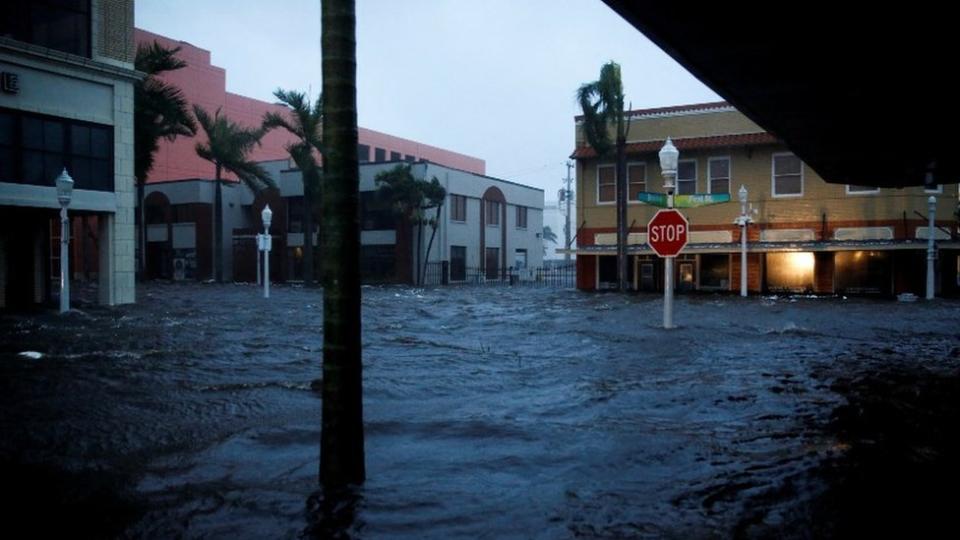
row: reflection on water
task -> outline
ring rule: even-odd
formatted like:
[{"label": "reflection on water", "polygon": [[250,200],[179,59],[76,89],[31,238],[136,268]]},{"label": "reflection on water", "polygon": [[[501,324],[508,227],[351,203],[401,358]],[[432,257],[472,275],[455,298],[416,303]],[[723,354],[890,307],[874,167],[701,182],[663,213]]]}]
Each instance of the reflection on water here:
[{"label": "reflection on water", "polygon": [[266,302],[253,286],[156,284],[145,287],[140,305],[34,318],[4,316],[0,325],[0,471],[17,471],[9,513],[42,529],[51,524],[38,516],[88,509],[76,529],[139,537],[213,536],[218,537],[437,537],[698,536],[774,530],[796,521],[826,485],[815,469],[846,450],[824,427],[844,398],[830,388],[834,379],[857,371],[866,359],[881,367],[891,362],[922,363],[929,369],[957,369],[956,304],[941,301],[931,305],[830,299],[682,297],[676,309],[679,330],[659,330],[662,303],[658,297],[501,288],[364,288],[364,399],[368,480],[361,490],[335,496],[317,493],[320,405],[315,382],[320,375],[322,298],[320,291],[278,287]]}]

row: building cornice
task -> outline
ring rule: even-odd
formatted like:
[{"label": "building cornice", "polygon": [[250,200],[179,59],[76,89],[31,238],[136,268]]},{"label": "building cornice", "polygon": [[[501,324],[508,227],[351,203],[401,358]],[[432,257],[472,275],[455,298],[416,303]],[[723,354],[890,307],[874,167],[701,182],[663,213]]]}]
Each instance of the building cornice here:
[{"label": "building cornice", "polygon": [[48,48],[26,43],[8,38],[0,37],[0,51],[29,60],[38,61],[48,64],[53,63],[64,67],[77,68],[97,75],[126,80],[132,83],[142,79],[147,75],[130,68],[126,68]]}]

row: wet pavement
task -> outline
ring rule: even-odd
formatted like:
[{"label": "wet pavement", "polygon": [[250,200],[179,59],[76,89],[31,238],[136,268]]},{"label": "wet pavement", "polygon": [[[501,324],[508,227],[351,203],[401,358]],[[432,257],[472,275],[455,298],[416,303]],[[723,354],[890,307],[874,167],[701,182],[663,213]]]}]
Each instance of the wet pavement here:
[{"label": "wet pavement", "polygon": [[[364,405],[368,478],[343,534],[365,538],[768,537],[846,536],[867,520],[881,531],[899,508],[898,526],[945,515],[936,501],[956,502],[956,498],[917,498],[916,491],[955,486],[960,359],[956,301],[905,303],[868,299],[704,296],[679,297],[674,331],[662,331],[661,298],[545,289],[364,287]],[[312,388],[320,375],[322,292],[294,287],[275,287],[267,301],[253,285],[151,284],[139,289],[139,304],[112,309],[86,306],[69,314],[4,315],[0,320],[0,471],[4,478],[4,523],[26,523],[37,533],[67,530],[83,536],[293,538],[308,530],[318,469],[320,397]]]}]

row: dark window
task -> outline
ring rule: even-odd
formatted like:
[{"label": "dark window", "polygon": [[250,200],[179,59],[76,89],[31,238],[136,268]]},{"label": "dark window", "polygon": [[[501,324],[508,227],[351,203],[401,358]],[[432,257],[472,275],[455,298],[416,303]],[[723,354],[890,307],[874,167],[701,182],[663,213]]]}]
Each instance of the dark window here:
[{"label": "dark window", "polygon": [[465,222],[467,217],[466,208],[467,199],[466,196],[451,194],[451,220],[456,221]]},{"label": "dark window", "polygon": [[697,166],[696,161],[689,160],[678,162],[676,189],[676,194],[683,195],[690,195],[696,193],[696,186]]},{"label": "dark window", "polygon": [[0,112],[0,171],[6,181],[53,187],[55,179],[65,168],[74,180],[76,189],[110,191],[114,190],[113,165],[113,127],[5,110]]},{"label": "dark window", "polygon": [[464,281],[466,278],[466,246],[451,246],[450,277],[450,281]]},{"label": "dark window", "polygon": [[361,278],[367,282],[380,282],[395,280],[395,269],[396,265],[395,248],[393,245],[365,245],[361,247]]},{"label": "dark window", "polygon": [[172,221],[174,223],[190,223],[195,222],[195,213],[193,205],[189,204],[179,204],[177,205],[171,205]]},{"label": "dark window", "polygon": [[4,0],[3,15],[0,18],[0,36],[81,56],[90,57],[90,45],[91,23],[89,0]]},{"label": "dark window", "polygon": [[415,162],[416,160],[415,156],[411,155],[405,155],[404,160],[404,161],[409,162]]},{"label": "dark window", "polygon": [[628,188],[628,201],[637,201],[639,193],[646,191],[646,164],[642,163],[637,164],[631,164],[627,166]]},{"label": "dark window", "polygon": [[377,162],[381,162],[386,161],[386,150],[381,148],[374,148],[374,156],[375,154],[374,161]]},{"label": "dark window", "polygon": [[726,194],[730,193],[730,160],[727,158],[713,158],[708,161],[709,188],[711,193],[718,194]]},{"label": "dark window", "polygon": [[358,144],[357,148],[358,156],[358,161],[361,163],[369,162],[370,154],[370,146],[361,144]]},{"label": "dark window", "polygon": [[293,196],[287,198],[287,217],[288,221],[287,232],[292,233],[300,233],[304,232],[303,222],[304,198],[303,196]]},{"label": "dark window", "polygon": [[400,161],[402,157],[401,153],[399,152],[391,151],[390,154],[390,160],[393,161]]},{"label": "dark window", "polygon": [[803,186],[802,163],[799,158],[791,154],[775,154],[773,157],[773,196],[798,195],[803,195]]},{"label": "dark window", "polygon": [[726,254],[701,254],[700,271],[700,287],[705,288],[722,289],[724,290],[729,289],[729,256]]},{"label": "dark window", "polygon": [[615,181],[615,166],[602,166],[597,168],[597,180],[598,184],[597,203],[611,202],[615,202],[616,198]]},{"label": "dark window", "polygon": [[486,224],[492,226],[499,226],[500,220],[500,202],[485,200],[484,203],[486,210]]},{"label": "dark window", "polygon": [[389,202],[385,200],[375,191],[362,191],[360,194],[360,208],[361,230],[392,230],[396,228],[396,216],[392,207]]},{"label": "dark window", "polygon": [[527,228],[527,207],[521,206],[516,206],[516,227],[523,229]]}]

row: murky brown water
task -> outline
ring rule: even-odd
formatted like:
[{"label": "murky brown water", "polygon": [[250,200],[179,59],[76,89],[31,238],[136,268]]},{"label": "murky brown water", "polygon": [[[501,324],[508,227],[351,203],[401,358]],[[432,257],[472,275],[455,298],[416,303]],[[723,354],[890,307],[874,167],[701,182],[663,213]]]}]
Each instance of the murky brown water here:
[{"label": "murky brown water", "polygon": [[[389,287],[364,289],[364,387],[368,478],[347,533],[359,537],[600,537],[807,536],[821,526],[814,523],[837,475],[824,468],[845,458],[852,447],[831,425],[834,410],[847,404],[852,383],[893,366],[935,378],[958,374],[957,302],[903,304],[868,300],[708,297],[682,297],[677,307],[678,331],[662,332],[659,297],[500,288],[456,288],[419,291]],[[42,533],[69,524],[67,530],[131,537],[296,537],[308,527],[308,499],[316,489],[321,401],[310,385],[320,374],[322,292],[278,286],[268,302],[250,285],[151,284],[140,290],[140,304],[114,309],[91,308],[71,315],[4,316],[0,322],[0,469],[7,479],[5,512]],[[20,355],[24,350],[41,352],[37,360]]]}]

